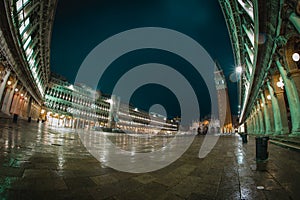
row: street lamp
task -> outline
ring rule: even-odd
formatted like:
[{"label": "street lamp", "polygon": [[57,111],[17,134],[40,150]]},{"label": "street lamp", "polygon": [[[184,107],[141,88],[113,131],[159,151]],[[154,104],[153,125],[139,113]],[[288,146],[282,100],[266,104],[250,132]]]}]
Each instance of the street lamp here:
[{"label": "street lamp", "polygon": [[271,100],[271,95],[267,95],[267,99],[270,100]]},{"label": "street lamp", "polygon": [[298,62],[300,60],[300,56],[299,53],[294,53],[292,56],[293,61]]},{"label": "street lamp", "polygon": [[13,83],[11,81],[7,81],[7,85],[9,86]]}]

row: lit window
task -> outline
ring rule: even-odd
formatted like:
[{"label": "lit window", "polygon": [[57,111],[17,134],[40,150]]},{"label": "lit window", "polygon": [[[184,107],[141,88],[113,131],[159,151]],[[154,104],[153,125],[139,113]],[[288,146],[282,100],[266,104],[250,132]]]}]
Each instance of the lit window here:
[{"label": "lit window", "polygon": [[19,16],[19,20],[20,22],[23,21],[24,18],[23,13],[24,12],[21,12],[17,15]]},{"label": "lit window", "polygon": [[25,26],[27,27],[28,26],[30,22],[29,23],[29,19],[28,17],[25,21]]},{"label": "lit window", "polygon": [[25,50],[31,41],[31,36],[30,36],[25,43],[23,47]]},{"label": "lit window", "polygon": [[22,23],[19,29],[20,34],[22,34],[25,28],[25,27],[24,23]]},{"label": "lit window", "polygon": [[28,59],[31,55],[32,55],[33,51],[31,47],[28,47],[26,50],[26,55]]},{"label": "lit window", "polygon": [[19,11],[23,6],[22,0],[18,0],[16,4],[17,11]]}]

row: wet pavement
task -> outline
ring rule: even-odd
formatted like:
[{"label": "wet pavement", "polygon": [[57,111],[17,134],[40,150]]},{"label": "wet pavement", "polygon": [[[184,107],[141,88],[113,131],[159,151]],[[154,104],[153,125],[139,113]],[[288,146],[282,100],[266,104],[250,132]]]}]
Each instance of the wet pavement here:
[{"label": "wet pavement", "polygon": [[[205,136],[197,136],[190,147],[180,158],[170,165],[157,171],[146,173],[129,173],[117,171],[106,166],[104,159],[101,163],[89,153],[82,144],[78,135],[72,129],[54,129],[40,123],[29,123],[21,120],[16,124],[11,123],[10,119],[0,119],[0,199],[143,199],[271,199],[300,199],[300,161],[299,152],[269,144],[269,159],[264,166],[257,165],[255,159],[255,137],[250,137],[247,144],[242,144],[240,136],[221,136],[212,151],[203,159],[198,158],[199,150]],[[160,149],[173,138],[167,137],[158,137],[139,139],[122,134],[108,136],[112,142],[124,150],[140,152],[146,152]],[[256,189],[261,185],[265,189]]]}]

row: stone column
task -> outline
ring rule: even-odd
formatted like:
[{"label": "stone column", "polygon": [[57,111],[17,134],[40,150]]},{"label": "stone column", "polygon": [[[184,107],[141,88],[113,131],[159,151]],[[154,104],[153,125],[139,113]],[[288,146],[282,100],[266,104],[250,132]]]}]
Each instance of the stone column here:
[{"label": "stone column", "polygon": [[254,106],[255,112],[254,110],[255,122],[255,134],[259,134],[260,126],[259,127],[260,123],[259,125],[258,112],[256,106]]},{"label": "stone column", "polygon": [[253,133],[257,133],[255,132],[256,130],[256,124],[255,113],[252,107],[252,122],[253,126],[252,127]]},{"label": "stone column", "polygon": [[10,71],[6,71],[6,73],[3,78],[3,81],[0,86],[0,102],[1,104],[1,100],[6,86],[8,79],[10,75]]},{"label": "stone column", "polygon": [[70,121],[71,121],[71,128],[74,129],[75,128],[74,125],[74,121],[75,121],[72,117]]},{"label": "stone column", "polygon": [[268,97],[270,98],[271,96],[267,90],[264,91],[265,103],[265,110],[267,111],[269,118],[269,125],[270,123],[269,133],[267,131],[267,134],[273,134],[275,133],[274,116],[272,108],[272,104],[271,99],[268,99]]},{"label": "stone column", "polygon": [[252,114],[249,119],[249,133],[253,133],[253,121]]},{"label": "stone column", "polygon": [[259,125],[259,134],[263,134],[265,133],[264,126],[264,119],[262,114],[262,110],[260,101],[258,101],[257,104],[258,113]]},{"label": "stone column", "polygon": [[7,88],[3,101],[2,105],[1,110],[3,113],[10,114],[6,112],[7,108],[8,101],[12,90],[12,88],[8,87],[10,88]]},{"label": "stone column", "polygon": [[291,79],[295,86],[297,91],[298,98],[300,99],[300,69],[294,69],[290,70],[288,75],[290,79]]},{"label": "stone column", "polygon": [[265,134],[271,134],[271,130],[270,119],[267,106],[267,103],[263,92],[261,92],[261,96],[263,108],[264,123],[265,125]]},{"label": "stone column", "polygon": [[31,122],[31,111],[32,101],[32,97],[29,96],[28,99],[29,97],[28,101],[27,112],[28,119],[28,122]]},{"label": "stone column", "polygon": [[255,127],[253,114],[252,113],[251,122],[251,128],[253,134],[254,132],[254,127]]},{"label": "stone column", "polygon": [[[279,60],[276,60],[276,63],[279,70],[284,83],[285,84],[284,89],[285,89],[288,100],[290,111],[292,123],[292,134],[295,135],[299,135],[300,137],[300,105],[299,96],[296,85],[295,86],[294,80],[287,77],[287,73],[285,69],[281,64]],[[292,76],[296,79],[298,75],[296,73]]]},{"label": "stone column", "polygon": [[11,92],[7,92],[7,96],[4,100],[2,108],[2,111],[7,114],[10,114],[10,110],[14,94],[15,91],[14,91],[17,85],[18,81],[16,79],[16,81],[12,87],[10,91]]},{"label": "stone column", "polygon": [[249,133],[253,133],[253,123],[252,116],[250,116],[249,123]]},{"label": "stone column", "polygon": [[11,107],[10,112],[10,113],[15,114],[19,114],[19,110],[18,107],[20,99],[20,95],[16,93],[14,93],[14,94]]},{"label": "stone column", "polygon": [[20,88],[18,93],[17,91],[14,95],[11,108],[10,112],[13,114],[16,114],[20,116],[21,114],[21,95],[19,95],[23,92],[23,88]]},{"label": "stone column", "polygon": [[251,116],[249,116],[246,121],[247,127],[247,133],[251,133]]},{"label": "stone column", "polygon": [[267,83],[269,91],[271,97],[272,107],[274,118],[275,130],[275,134],[286,134],[289,132],[288,128],[287,113],[284,99],[283,92],[278,90],[274,91],[274,88],[272,87],[270,82],[268,81]]}]

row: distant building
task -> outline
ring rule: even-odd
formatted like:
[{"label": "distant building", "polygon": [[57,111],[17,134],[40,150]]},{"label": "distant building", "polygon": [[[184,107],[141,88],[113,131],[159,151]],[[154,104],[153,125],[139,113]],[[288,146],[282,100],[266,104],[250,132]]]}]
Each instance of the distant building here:
[{"label": "distant building", "polygon": [[119,97],[112,95],[104,95],[99,92],[101,91],[96,91],[83,84],[72,85],[63,77],[56,74],[52,74],[49,86],[46,91],[44,107],[46,111],[42,117],[52,126],[75,128],[87,128],[100,127],[110,129],[115,129],[137,133],[170,133],[177,130],[177,124],[166,119],[166,117],[153,113],[148,113],[132,106],[129,106],[121,102]]}]

